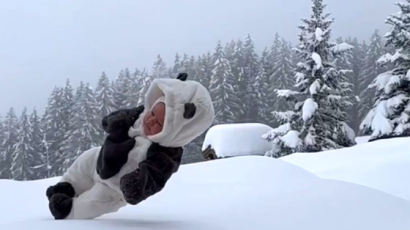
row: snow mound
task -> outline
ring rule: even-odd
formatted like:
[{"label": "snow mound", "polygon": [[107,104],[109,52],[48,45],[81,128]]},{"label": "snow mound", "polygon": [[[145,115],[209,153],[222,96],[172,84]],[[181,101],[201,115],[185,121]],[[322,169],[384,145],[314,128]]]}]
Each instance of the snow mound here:
[{"label": "snow mound", "polygon": [[228,229],[243,230],[255,229],[262,230],[282,229],[280,230],[300,229],[309,230],[384,229],[407,230],[410,225],[410,203],[404,200],[366,187],[339,181],[321,179],[300,168],[280,160],[265,157],[247,156],[180,166],[180,170],[170,180],[165,188],[159,193],[136,206],[127,206],[116,213],[105,215],[94,220],[70,220],[54,221],[48,212],[47,201],[44,192],[47,186],[56,182],[59,178],[29,182],[0,181],[1,191],[0,201],[1,203],[0,228],[17,230],[30,229],[88,230],[93,229],[105,230],[140,229],[165,230],[171,229],[190,230]]},{"label": "snow mound", "polygon": [[323,178],[340,180],[355,183],[376,189],[404,199],[410,200],[410,184],[407,175],[410,175],[410,155],[408,150],[410,145],[410,138],[396,138],[380,140],[372,142],[365,142],[369,137],[363,137],[364,143],[352,147],[315,153],[297,153],[280,158],[280,159],[303,168]]},{"label": "snow mound", "polygon": [[262,136],[266,133],[273,129],[267,125],[256,123],[244,123],[242,124],[227,124],[217,125],[210,128],[206,135],[203,143],[202,150],[203,151],[210,145],[214,149],[217,156],[220,157],[238,156],[247,155],[263,155],[265,152],[270,150],[273,146],[266,140]]}]

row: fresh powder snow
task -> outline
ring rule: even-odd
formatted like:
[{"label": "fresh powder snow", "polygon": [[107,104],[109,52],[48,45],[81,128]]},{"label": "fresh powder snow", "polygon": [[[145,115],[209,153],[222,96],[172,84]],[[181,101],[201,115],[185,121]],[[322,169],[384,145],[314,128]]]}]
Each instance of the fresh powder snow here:
[{"label": "fresh powder snow", "polygon": [[378,140],[373,142],[367,142],[370,136],[356,138],[361,144],[352,147],[315,153],[297,153],[280,158],[283,160],[303,168],[321,177],[328,179],[335,179],[358,184],[373,188],[410,201],[410,184],[406,175],[410,175],[410,155],[408,150],[410,145],[410,139],[409,137]]},{"label": "fresh powder snow", "polygon": [[[57,182],[59,178],[55,178],[28,182],[19,182],[7,180],[0,180],[1,192],[0,200],[1,204],[0,229],[24,230],[28,229],[73,230],[89,230],[93,229],[104,230],[142,229],[153,230],[207,230],[211,229],[222,230],[247,230],[251,229],[264,230],[278,229],[283,230],[346,230],[381,229],[408,230],[410,225],[410,201],[360,185],[334,180],[322,179],[303,169],[279,159],[257,156],[245,156],[211,161],[186,165],[182,165],[179,170],[168,182],[162,191],[135,206],[127,206],[114,213],[108,214],[93,220],[54,220],[48,210],[45,191],[48,186]],[[368,158],[369,154],[362,154],[361,147],[355,151],[353,147],[347,157],[357,167],[363,167],[358,165],[361,158]],[[322,155],[323,163],[328,162],[326,155]],[[344,170],[345,174],[352,176],[352,172]],[[390,185],[397,183],[400,179],[395,179]],[[399,174],[402,182],[407,179]],[[341,165],[336,162],[334,169]],[[346,164],[348,170],[354,168]],[[408,166],[403,172],[409,172]],[[386,165],[392,170],[393,165]]]}]

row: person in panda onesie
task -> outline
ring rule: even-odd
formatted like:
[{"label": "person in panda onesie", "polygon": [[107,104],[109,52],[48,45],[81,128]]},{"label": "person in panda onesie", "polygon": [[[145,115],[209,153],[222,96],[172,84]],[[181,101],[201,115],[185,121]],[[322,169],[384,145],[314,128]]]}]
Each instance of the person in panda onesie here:
[{"label": "person in panda onesie", "polygon": [[213,122],[214,110],[209,93],[200,83],[193,81],[186,81],[187,74],[180,74],[177,79],[157,79],[153,81],[145,96],[145,106],[129,109],[120,110],[112,113],[103,119],[102,124],[108,135],[102,147],[92,148],[81,154],[62,177],[59,183],[47,189],[46,194],[49,200],[49,209],[55,219],[92,219],[107,213],[114,212],[129,203],[134,205],[160,191],[172,174],[178,170],[183,152],[182,147],[204,132]]}]

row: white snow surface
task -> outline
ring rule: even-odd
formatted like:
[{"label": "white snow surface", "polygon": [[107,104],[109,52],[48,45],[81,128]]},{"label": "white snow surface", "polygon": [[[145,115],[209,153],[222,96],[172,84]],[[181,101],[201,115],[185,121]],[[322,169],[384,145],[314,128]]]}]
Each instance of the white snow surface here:
[{"label": "white snow surface", "polygon": [[371,136],[359,136],[355,138],[355,142],[358,144],[368,143],[367,142],[369,141],[370,137]]},{"label": "white snow surface", "polygon": [[314,102],[312,98],[307,98],[304,103],[303,105],[302,112],[302,117],[304,121],[306,121],[312,117],[315,112],[318,108],[318,104],[315,102]]},{"label": "white snow surface", "polygon": [[410,202],[367,187],[339,181],[322,179],[298,167],[281,160],[265,157],[247,156],[180,166],[180,170],[172,177],[165,188],[158,194],[149,198],[136,206],[127,206],[116,213],[108,214],[94,220],[53,220],[48,211],[46,198],[44,192],[49,185],[57,182],[58,178],[30,182],[0,181],[1,187],[0,228],[17,230],[28,229],[88,230],[92,229],[107,230],[140,229],[165,230],[169,229],[194,230],[222,229],[247,230],[251,229],[266,230],[279,229],[283,230],[298,229],[310,230],[383,229],[407,230],[410,225]]},{"label": "white snow surface", "polygon": [[[60,178],[54,178],[28,182],[19,182],[7,180],[0,180],[0,215],[0,229],[23,230],[27,229],[78,230],[120,230],[129,229],[162,230],[176,229],[185,230],[231,230],[247,230],[251,229],[264,230],[278,229],[283,230],[361,230],[365,229],[380,230],[384,229],[405,230],[410,229],[410,201],[403,199],[410,197],[409,185],[408,181],[410,157],[407,151],[410,138],[401,138],[363,144],[351,148],[311,154],[295,154],[279,159],[257,156],[238,157],[192,164],[181,166],[179,170],[168,182],[162,191],[135,206],[127,206],[115,213],[105,215],[93,220],[54,220],[49,213],[45,193],[47,187],[57,182]],[[323,177],[341,179],[375,187],[386,192],[347,182],[321,178],[295,165],[299,165]],[[394,193],[402,198],[385,193]]]},{"label": "white snow surface", "polygon": [[269,126],[264,124],[254,123],[239,123],[235,124],[226,124],[216,125],[210,128],[206,134],[202,147],[202,151],[206,149],[210,144],[218,157],[224,157],[248,155],[263,155],[273,147],[265,138],[261,137],[273,129]]},{"label": "white snow surface", "polygon": [[58,178],[26,182],[18,182],[0,179],[1,192],[0,201],[0,228],[17,230],[28,229],[88,230],[92,229],[107,230],[139,229],[158,230],[178,229],[183,230],[207,230],[212,229],[225,230],[247,230],[251,229],[266,230],[278,229],[285,230],[325,230],[384,229],[407,230],[410,226],[410,202],[370,188],[341,181],[322,179],[298,167],[281,160],[266,157],[248,156],[212,161],[181,166],[180,170],[169,180],[167,186],[158,194],[149,198],[136,206],[127,206],[116,213],[108,214],[93,220],[53,220],[48,211],[46,198],[44,193],[48,185],[58,182]]},{"label": "white snow surface", "polygon": [[363,137],[361,144],[352,147],[315,153],[297,153],[280,158],[283,160],[303,168],[323,178],[332,179],[355,183],[379,190],[410,201],[410,183],[407,177],[410,173],[410,155],[408,150],[410,145],[410,139],[409,137],[378,140],[373,142],[366,142],[369,137]]}]

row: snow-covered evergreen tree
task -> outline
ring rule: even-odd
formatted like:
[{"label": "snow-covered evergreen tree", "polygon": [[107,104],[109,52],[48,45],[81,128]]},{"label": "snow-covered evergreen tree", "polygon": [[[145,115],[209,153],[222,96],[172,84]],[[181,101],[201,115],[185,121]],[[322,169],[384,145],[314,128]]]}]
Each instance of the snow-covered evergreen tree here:
[{"label": "snow-covered evergreen tree", "polygon": [[347,113],[348,114],[346,123],[356,132],[358,131],[360,122],[359,113],[360,94],[362,90],[360,87],[360,79],[363,74],[363,69],[365,57],[366,44],[361,43],[355,38],[349,38],[345,40],[341,38],[338,38],[337,41],[339,43],[338,47],[343,47],[347,51],[340,54],[336,61],[336,65],[341,69],[345,69],[346,76],[349,83],[349,86],[346,87],[351,89],[351,93],[347,93],[346,101],[348,101],[350,105],[348,106]]},{"label": "snow-covered evergreen tree", "polygon": [[2,157],[5,151],[5,149],[4,142],[6,138],[5,134],[5,130],[3,122],[3,119],[1,115],[0,116],[0,167],[2,163],[1,160],[1,155]]},{"label": "snow-covered evergreen tree", "polygon": [[198,75],[199,75],[198,80],[204,87],[209,88],[211,76],[212,76],[213,65],[213,63],[214,65],[212,56],[210,52],[209,52],[206,54],[202,55],[202,56],[199,62],[199,71]]},{"label": "snow-covered evergreen tree", "polygon": [[174,62],[174,66],[172,68],[172,72],[171,70],[170,76],[177,76],[178,74],[178,73],[182,72],[181,69],[182,66],[179,54],[177,53],[175,56]]},{"label": "snow-covered evergreen tree", "polygon": [[215,124],[226,123],[231,123],[236,122],[236,118],[235,114],[241,113],[241,103],[235,93],[235,89],[233,85],[233,74],[230,67],[229,63],[224,54],[223,49],[219,41],[214,54],[214,68],[212,72],[211,80],[209,89],[214,104],[215,110]]},{"label": "snow-covered evergreen tree", "polygon": [[386,33],[387,45],[391,44],[396,49],[394,54],[387,53],[379,59],[379,63],[394,63],[393,69],[377,76],[377,77],[369,87],[376,87],[376,100],[374,105],[363,121],[361,128],[366,131],[371,133],[371,140],[401,136],[410,136],[410,41],[409,37],[410,31],[410,0],[406,0],[397,4],[400,9],[399,14],[388,17],[386,23],[392,26],[391,32]]},{"label": "snow-covered evergreen tree", "polygon": [[[97,106],[98,115],[97,113],[95,117],[100,117],[101,119],[105,116],[116,110],[116,106],[114,104],[113,90],[111,86],[110,81],[104,72],[103,72],[100,78],[99,78],[97,86],[95,90],[95,95]],[[98,136],[100,137],[101,143],[103,142],[104,132],[104,131],[101,126],[98,126]],[[139,98],[135,99],[138,100]],[[129,101],[131,100],[126,100]]]},{"label": "snow-covered evergreen tree", "polygon": [[71,124],[73,128],[71,131],[66,133],[63,150],[64,160],[62,170],[67,169],[78,156],[83,152],[93,147],[99,146],[101,143],[100,137],[98,134],[98,130],[101,123],[101,118],[98,112],[95,96],[90,86],[81,82],[77,90],[75,100],[74,109],[75,113],[72,114]]},{"label": "snow-covered evergreen tree", "polygon": [[38,114],[36,109],[33,110],[30,116],[30,133],[31,139],[30,144],[32,147],[32,154],[31,152],[32,159],[30,163],[32,170],[32,177],[27,179],[32,179],[47,178],[47,165],[45,153],[46,153],[44,144],[43,140],[44,136],[44,133],[42,129],[41,120]]},{"label": "snow-covered evergreen tree", "polygon": [[344,110],[347,106],[345,100],[349,89],[344,70],[340,70],[335,64],[338,55],[343,52],[346,47],[342,45],[338,46],[330,42],[330,27],[333,21],[328,15],[323,12],[325,6],[322,0],[312,0],[313,5],[312,8],[313,12],[310,19],[304,19],[303,24],[299,27],[301,30],[299,37],[299,46],[296,50],[301,60],[297,65],[295,91],[291,90],[279,90],[277,95],[287,98],[295,103],[294,111],[281,112],[275,114],[285,123],[264,136],[267,139],[273,143],[273,150],[267,154],[276,157],[288,154],[297,151],[305,151],[310,152],[338,148],[354,144],[354,132],[346,123],[346,114]]},{"label": "snow-covered evergreen tree", "polygon": [[28,109],[24,108],[19,123],[20,123],[18,133],[18,140],[14,147],[12,155],[12,161],[11,168],[12,178],[16,180],[26,180],[35,178],[35,173],[33,168],[31,164],[34,160],[34,156],[32,155],[34,152],[33,146],[31,144],[32,138],[31,134],[29,117],[27,114],[27,110]]},{"label": "snow-covered evergreen tree", "polygon": [[163,60],[159,54],[157,57],[157,60],[154,62],[152,70],[152,77],[153,79],[160,78],[169,78],[167,69],[166,64]]},{"label": "snow-covered evergreen tree", "polygon": [[68,130],[65,130],[66,126],[65,122],[63,122],[68,114],[64,114],[64,107],[67,105],[64,105],[64,90],[61,88],[55,87],[50,96],[43,120],[44,124],[45,136],[46,143],[48,148],[49,164],[49,176],[56,176],[61,175],[61,170],[62,164],[64,157],[61,147],[65,138],[65,134]]},{"label": "snow-covered evergreen tree", "polygon": [[267,48],[265,48],[261,55],[260,66],[260,72],[257,78],[257,82],[256,89],[259,98],[257,102],[258,102],[258,122],[273,126],[277,125],[275,122],[275,118],[272,114],[274,106],[276,102],[276,96],[273,90],[272,82],[270,77],[271,75],[272,67],[271,56]]},{"label": "snow-covered evergreen tree", "polygon": [[[273,91],[279,89],[291,89],[295,83],[294,78],[294,68],[291,57],[291,45],[286,41],[282,38],[277,41],[278,37],[275,38],[274,46],[278,46],[270,50],[278,53],[271,53],[272,58],[270,59],[273,61],[272,66],[272,72],[270,76],[271,82],[271,90]],[[273,96],[275,102],[272,106],[271,111],[282,111],[290,109],[290,104],[281,98]]]},{"label": "snow-covered evergreen tree", "polygon": [[132,79],[131,80],[131,75],[128,69],[124,69],[126,70],[121,70],[113,85],[113,99],[114,105],[116,109],[115,110],[121,109],[128,108],[129,104],[128,99],[128,94]]},{"label": "snow-covered evergreen tree", "polygon": [[100,114],[99,115],[100,117],[104,117],[112,112],[117,108],[114,104],[113,97],[113,89],[111,88],[110,81],[104,72],[103,72],[100,78],[99,78],[95,93],[97,103],[97,107]]},{"label": "snow-covered evergreen tree", "polygon": [[242,60],[243,60],[241,68],[243,71],[243,73],[239,79],[239,85],[238,89],[239,97],[241,100],[242,109],[244,113],[243,120],[245,122],[253,122],[257,121],[258,117],[257,110],[258,112],[258,93],[255,86],[256,80],[260,73],[260,69],[259,58],[255,50],[254,45],[252,38],[248,35],[245,40],[243,48],[243,55]]},{"label": "snow-covered evergreen tree", "polygon": [[6,115],[3,123],[4,131],[4,137],[6,137],[2,140],[3,150],[0,156],[0,178],[4,178],[8,179],[12,178],[11,170],[12,158],[12,153],[13,155],[15,145],[18,141],[18,130],[19,128],[18,119],[15,113],[14,108],[10,108],[10,109]]},{"label": "snow-covered evergreen tree", "polygon": [[[373,34],[370,39],[369,45],[367,46],[365,62],[364,61],[363,73],[360,78],[359,87],[361,90],[360,96],[360,100],[359,113],[360,121],[362,121],[373,106],[375,101],[375,91],[374,87],[370,88],[368,87],[374,80],[378,75],[382,73],[387,71],[391,64],[384,65],[378,64],[377,60],[384,54],[387,53],[387,48],[384,43],[383,39],[380,35],[377,29]],[[363,134],[370,135],[370,130]]]}]

